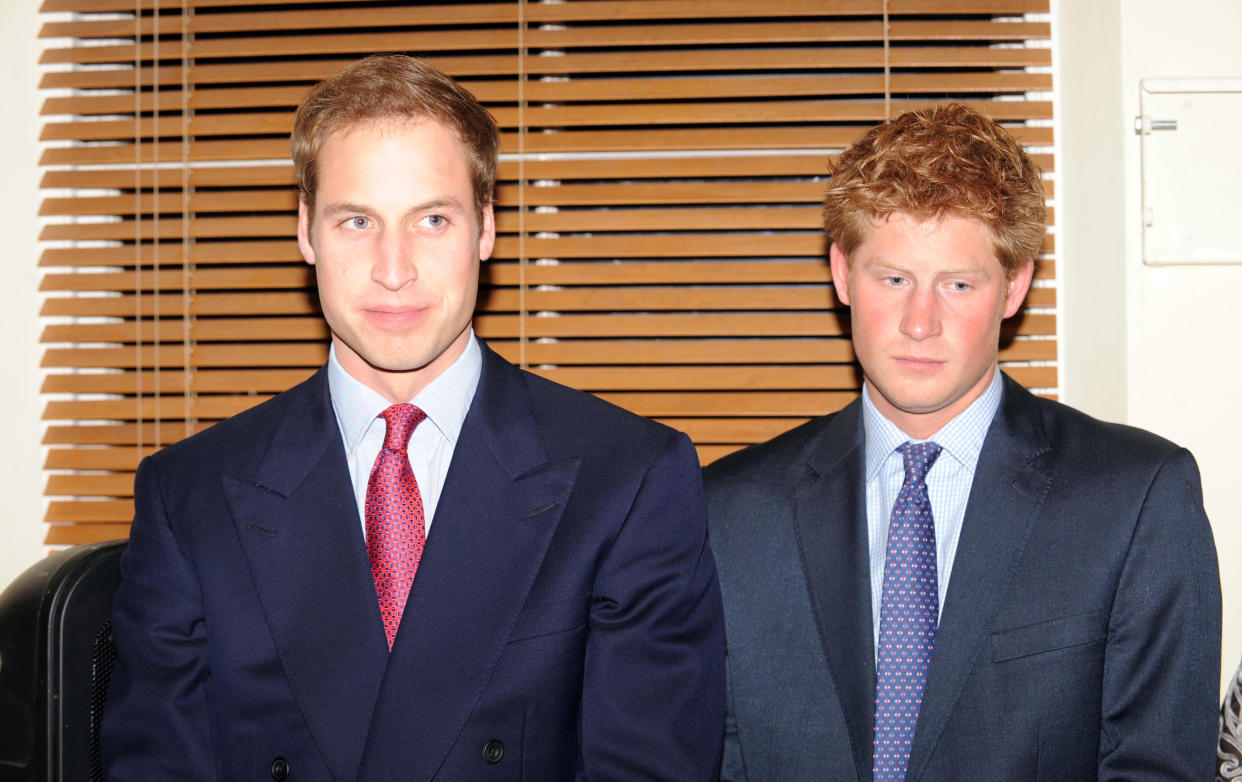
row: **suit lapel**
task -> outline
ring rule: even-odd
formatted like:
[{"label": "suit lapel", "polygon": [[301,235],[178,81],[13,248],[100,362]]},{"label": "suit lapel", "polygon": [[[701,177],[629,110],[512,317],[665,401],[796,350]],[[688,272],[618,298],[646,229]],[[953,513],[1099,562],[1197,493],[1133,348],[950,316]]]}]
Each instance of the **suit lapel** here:
[{"label": "suit lapel", "polygon": [[980,656],[1051,483],[1051,477],[1038,460],[1050,448],[1030,393],[1006,376],[1003,401],[984,442],[974,476],[927,681],[908,766],[908,779],[918,779],[929,761],[968,677],[980,662]]},{"label": "suit lapel", "polygon": [[223,478],[237,530],[290,687],[330,770],[338,780],[355,776],[387,657],[375,593],[339,430],[328,397],[326,372],[322,371],[289,393],[287,409],[256,475]]},{"label": "suit lapel", "polygon": [[801,556],[821,640],[849,732],[858,779],[870,780],[871,774],[875,677],[867,530],[864,505],[863,436],[858,400],[834,416],[808,458],[809,477],[794,491],[794,520]]},{"label": "suit lapel", "polygon": [[549,543],[573,489],[579,463],[574,459],[550,465],[538,432],[528,387],[517,370],[484,347],[484,366],[476,396],[463,425],[419,569],[393,649],[376,708],[359,778],[390,778],[395,768],[403,779],[426,780],[433,778],[462,728],[498,660],[541,565]]}]

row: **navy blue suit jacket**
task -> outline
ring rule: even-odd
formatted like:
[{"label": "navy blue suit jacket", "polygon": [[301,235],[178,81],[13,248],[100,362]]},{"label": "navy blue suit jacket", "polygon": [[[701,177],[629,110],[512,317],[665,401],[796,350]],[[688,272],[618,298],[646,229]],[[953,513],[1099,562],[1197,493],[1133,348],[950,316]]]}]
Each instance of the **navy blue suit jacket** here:
[{"label": "navy blue suit jacket", "polygon": [[119,657],[102,737],[108,776],[116,781],[269,779],[274,760],[284,758],[291,780],[705,780],[717,774],[724,709],[723,628],[716,572],[706,542],[705,509],[696,455],[685,435],[516,369],[484,346],[482,378],[458,440],[426,549],[391,655],[387,649],[353,492],[323,370],[292,390],[144,460],[136,481],[136,512],[113,621]]},{"label": "navy blue suit jacket", "polygon": [[[1217,562],[1195,462],[1188,452],[1145,431],[1099,422],[1060,404],[1037,398],[1006,377],[1003,400],[982,448],[969,498],[909,760],[907,780],[958,782],[965,780],[1202,780],[1212,778],[1216,737],[1221,605]],[[857,400],[842,411],[810,422],[776,439],[718,461],[706,470],[710,527],[725,603],[730,703],[722,779],[780,782],[871,780],[875,675],[861,409]]]}]

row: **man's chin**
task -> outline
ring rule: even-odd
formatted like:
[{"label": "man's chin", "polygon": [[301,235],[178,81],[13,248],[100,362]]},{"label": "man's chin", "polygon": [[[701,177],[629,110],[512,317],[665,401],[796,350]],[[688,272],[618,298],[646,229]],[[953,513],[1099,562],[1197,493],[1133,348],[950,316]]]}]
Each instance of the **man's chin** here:
[{"label": "man's chin", "polygon": [[378,357],[372,360],[369,356],[366,360],[368,365],[373,369],[380,372],[390,374],[402,374],[415,372],[424,369],[434,362],[434,358],[429,360],[421,357]]}]

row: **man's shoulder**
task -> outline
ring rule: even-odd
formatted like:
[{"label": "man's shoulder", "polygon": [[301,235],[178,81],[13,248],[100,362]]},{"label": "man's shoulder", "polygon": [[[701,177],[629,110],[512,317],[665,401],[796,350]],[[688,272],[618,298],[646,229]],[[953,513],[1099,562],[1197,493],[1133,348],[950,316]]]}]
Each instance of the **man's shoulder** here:
[{"label": "man's shoulder", "polygon": [[566,386],[532,372],[513,367],[528,390],[541,430],[553,446],[560,441],[580,442],[584,440],[591,442],[599,449],[615,449],[630,450],[648,443],[652,448],[661,445],[678,433],[675,429],[626,409],[593,394]]},{"label": "man's shoulder", "polygon": [[[325,381],[321,369],[293,387],[190,436],[167,446],[152,457],[159,462],[182,465],[188,463],[210,462],[223,464],[260,458],[266,450],[275,431],[291,410],[301,407],[307,407],[322,396]],[[312,420],[308,410],[307,420]]]},{"label": "man's shoulder", "polygon": [[1039,397],[1024,389],[1020,392],[1026,396],[1028,408],[1034,412],[1053,453],[1060,459],[1105,466],[1134,465],[1146,463],[1157,464],[1184,450],[1181,446],[1155,433],[1135,426],[1101,420],[1085,412],[1058,401]]},{"label": "man's shoulder", "polygon": [[720,458],[704,468],[704,480],[710,491],[714,485],[735,485],[748,482],[757,482],[766,485],[779,486],[805,473],[813,452],[821,458],[833,456],[823,452],[832,445],[826,441],[826,432],[843,414],[838,412],[811,419],[767,441],[752,445]]}]

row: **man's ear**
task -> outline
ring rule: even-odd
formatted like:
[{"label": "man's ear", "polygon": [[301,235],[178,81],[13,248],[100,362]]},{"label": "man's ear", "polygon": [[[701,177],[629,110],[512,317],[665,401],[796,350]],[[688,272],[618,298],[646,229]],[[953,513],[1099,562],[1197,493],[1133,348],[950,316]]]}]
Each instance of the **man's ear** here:
[{"label": "man's ear", "polygon": [[1003,318],[1011,317],[1019,310],[1031,285],[1034,269],[1034,260],[1026,263],[1016,271],[1008,281],[1003,314]]},{"label": "man's ear", "polygon": [[304,198],[299,197],[298,212],[297,237],[299,248],[306,262],[311,265],[315,265],[315,254],[310,239],[310,209]]},{"label": "man's ear", "polygon": [[489,202],[482,210],[479,241],[479,254],[481,262],[489,259],[493,253],[495,241],[495,224],[493,204]]},{"label": "man's ear", "polygon": [[849,282],[849,260],[836,242],[832,242],[829,250],[831,275],[837,298],[846,305],[850,305]]}]

